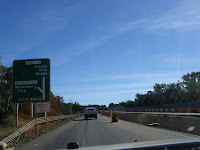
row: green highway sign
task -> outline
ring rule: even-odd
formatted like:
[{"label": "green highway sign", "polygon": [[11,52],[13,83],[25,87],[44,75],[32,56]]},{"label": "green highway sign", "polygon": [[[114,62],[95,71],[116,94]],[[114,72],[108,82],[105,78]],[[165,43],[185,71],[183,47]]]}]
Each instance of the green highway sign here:
[{"label": "green highway sign", "polygon": [[50,87],[50,59],[30,59],[26,60],[15,60],[13,63],[13,103],[17,103],[30,102],[32,103],[37,102],[45,102],[49,101]]}]

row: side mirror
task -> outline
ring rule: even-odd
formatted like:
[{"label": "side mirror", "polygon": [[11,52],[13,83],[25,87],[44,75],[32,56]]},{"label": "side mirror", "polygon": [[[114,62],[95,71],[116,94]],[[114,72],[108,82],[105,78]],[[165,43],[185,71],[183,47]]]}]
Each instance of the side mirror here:
[{"label": "side mirror", "polygon": [[79,148],[79,144],[75,142],[70,142],[72,143],[68,143],[67,148],[68,149],[75,149]]}]

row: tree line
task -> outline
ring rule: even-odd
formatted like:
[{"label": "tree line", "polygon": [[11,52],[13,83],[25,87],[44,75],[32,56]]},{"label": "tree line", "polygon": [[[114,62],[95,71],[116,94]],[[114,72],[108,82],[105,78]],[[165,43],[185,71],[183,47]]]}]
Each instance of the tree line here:
[{"label": "tree line", "polygon": [[[13,67],[7,67],[2,65],[0,60],[0,123],[3,123],[5,119],[12,115],[16,115],[16,104],[13,104],[12,101],[12,75]],[[66,115],[79,113],[83,113],[84,109],[85,109],[86,105],[81,105],[77,102],[67,103],[64,102],[64,98],[61,96],[54,95],[52,91],[50,93],[50,98],[49,102],[51,103],[51,107],[50,110],[52,111],[46,114],[49,116]],[[30,118],[31,114],[31,103],[23,103],[19,105],[19,116],[26,118]],[[87,105],[97,107],[97,109],[106,109],[106,106],[104,105]],[[43,114],[39,114],[34,112],[34,117],[40,117],[45,115]],[[35,104],[34,106],[34,111],[35,109]],[[72,107],[72,112],[71,110]]]},{"label": "tree line", "polygon": [[[12,101],[12,73],[13,67],[7,67],[0,64],[0,122],[1,124],[4,120],[5,119],[11,115],[15,115],[16,113],[16,104],[13,104]],[[51,112],[48,113],[48,115],[56,115],[67,114],[71,114],[70,107],[70,105],[75,108],[72,113],[76,113],[78,110],[82,110],[81,106],[77,103],[76,102],[71,104],[67,103],[64,103],[64,101],[63,97],[54,95],[53,92],[50,92],[50,98],[51,108]],[[30,117],[31,113],[31,104],[29,103],[23,103],[19,105],[19,116],[26,117]],[[43,114],[36,114],[34,111],[34,116],[39,117],[45,115]]]},{"label": "tree line", "polygon": [[[12,101],[12,75],[13,67],[9,67],[3,66],[0,62],[0,123],[4,123],[2,122],[7,118],[12,115],[16,115],[16,104],[13,104]],[[80,112],[84,110],[84,107],[79,104],[80,103],[75,102],[70,104],[71,103],[65,103],[63,97],[54,95],[53,92],[50,92],[50,98],[49,102],[51,103],[51,112],[48,113],[48,115],[55,115],[68,114]],[[19,116],[24,117],[30,118],[31,114],[31,103],[23,103],[19,105]],[[45,114],[36,114],[34,111],[34,116],[36,117],[40,117],[44,115]],[[73,109],[72,113],[70,108],[72,106]],[[35,106],[34,104],[34,108],[35,110]]]},{"label": "tree line", "polygon": [[122,106],[126,108],[133,108],[141,106],[152,106],[165,104],[169,104],[187,102],[200,102],[200,72],[192,72],[182,76],[182,81],[179,81],[179,80],[175,83],[166,84],[164,83],[160,84],[156,83],[153,87],[153,91],[149,91],[145,94],[136,94],[135,99],[136,100],[131,100],[123,101],[117,104],[111,103],[109,105],[110,108],[120,106]]}]

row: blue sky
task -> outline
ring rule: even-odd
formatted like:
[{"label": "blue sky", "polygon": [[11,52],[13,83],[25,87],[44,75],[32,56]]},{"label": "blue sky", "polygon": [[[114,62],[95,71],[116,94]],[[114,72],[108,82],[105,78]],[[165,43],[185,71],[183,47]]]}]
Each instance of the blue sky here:
[{"label": "blue sky", "polygon": [[111,102],[117,103],[121,101],[125,101],[129,99],[134,100],[135,94],[140,93],[145,93],[153,88],[154,83],[168,83],[175,82],[188,72],[199,71],[200,59],[200,46],[199,42],[200,36],[200,1],[196,0],[185,1],[183,0],[160,1],[134,0],[100,0],[89,0],[71,1],[67,0],[51,1],[42,1],[38,0],[30,1],[8,1],[0,1],[0,56],[2,56],[2,64],[6,66],[11,66],[13,61],[17,59],[46,58],[51,58],[51,89],[55,95],[63,96],[67,103],[70,99],[84,105],[91,104],[104,104],[108,105]]}]

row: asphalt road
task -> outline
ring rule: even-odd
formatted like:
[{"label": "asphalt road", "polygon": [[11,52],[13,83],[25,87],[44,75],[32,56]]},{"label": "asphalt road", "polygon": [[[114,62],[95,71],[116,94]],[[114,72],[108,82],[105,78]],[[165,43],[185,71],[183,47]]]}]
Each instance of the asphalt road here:
[{"label": "asphalt road", "polygon": [[104,116],[100,117],[100,115],[97,120],[93,119],[84,120],[83,118],[73,121],[58,128],[48,133],[41,136],[17,149],[18,150],[36,150],[61,149],[66,148],[69,142],[78,142],[80,147],[103,145],[117,144],[126,143],[146,141],[150,141],[170,139],[176,139],[194,137],[198,137],[196,136],[187,134],[168,130],[145,126],[134,123],[124,121],[120,120],[116,123],[110,123],[110,118]]}]

